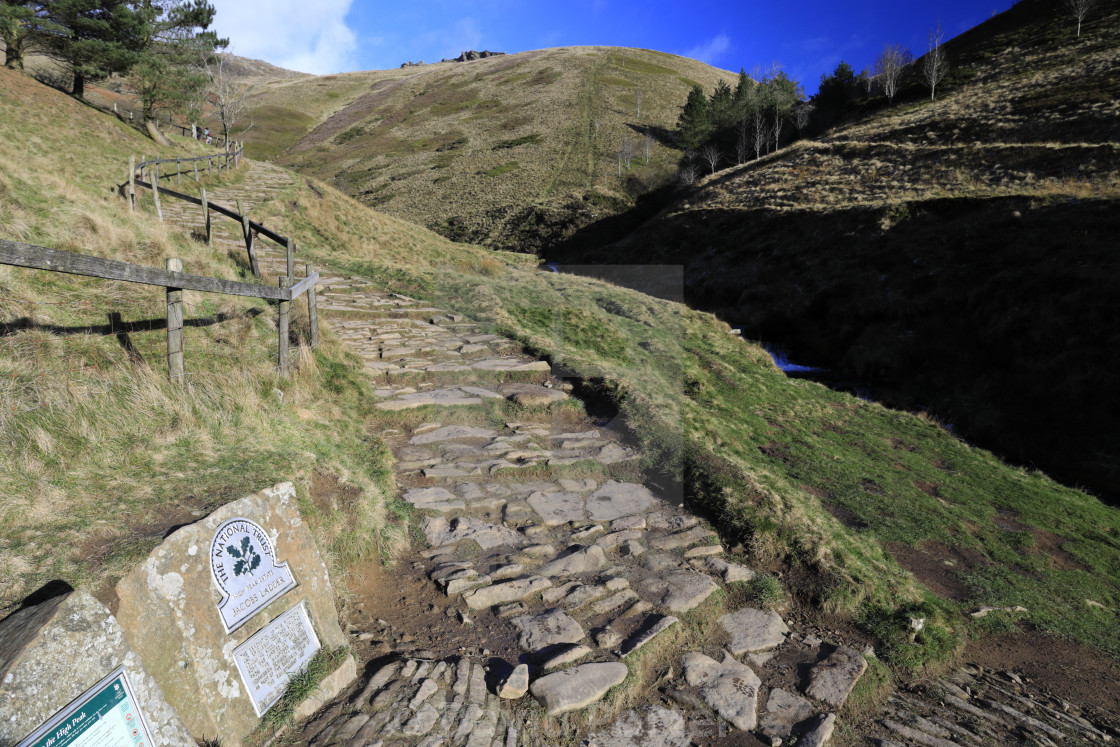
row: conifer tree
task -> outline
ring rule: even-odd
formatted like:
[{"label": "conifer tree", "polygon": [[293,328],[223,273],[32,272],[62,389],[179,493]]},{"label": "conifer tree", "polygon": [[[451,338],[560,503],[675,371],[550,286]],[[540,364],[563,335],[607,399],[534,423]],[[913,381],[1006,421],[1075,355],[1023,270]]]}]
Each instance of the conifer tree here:
[{"label": "conifer tree", "polygon": [[27,0],[0,0],[0,38],[5,44],[5,66],[11,69],[22,70],[24,46],[31,34],[36,18],[38,5]]},{"label": "conifer tree", "polygon": [[697,85],[692,88],[685,104],[681,109],[677,126],[677,143],[683,149],[697,149],[707,141],[710,135],[712,122],[709,102],[701,87]]},{"label": "conifer tree", "polygon": [[73,74],[72,94],[79,98],[84,96],[85,82],[128,70],[135,62],[145,31],[144,17],[123,0],[47,0],[43,4],[43,12],[50,26],[37,37],[47,54],[68,64]]},{"label": "conifer tree", "polygon": [[712,125],[717,131],[721,131],[731,126],[734,121],[733,96],[731,88],[724,80],[720,78],[709,101]]},{"label": "conifer tree", "polygon": [[210,84],[205,65],[212,60],[215,50],[226,47],[229,43],[208,29],[215,15],[215,8],[205,0],[140,0],[140,9],[146,19],[148,32],[144,40],[139,59],[132,72],[133,85],[140,99],[145,122],[152,121],[158,109],[177,111],[182,109]]}]

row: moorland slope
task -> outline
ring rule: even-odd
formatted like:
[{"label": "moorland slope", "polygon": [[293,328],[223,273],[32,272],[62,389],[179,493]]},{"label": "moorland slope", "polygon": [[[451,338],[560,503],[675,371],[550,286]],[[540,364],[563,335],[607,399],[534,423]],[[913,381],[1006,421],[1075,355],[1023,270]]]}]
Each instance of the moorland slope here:
[{"label": "moorland slope", "polygon": [[718,173],[610,248],[595,244],[595,225],[548,258],[568,262],[666,262],[686,265],[686,299],[742,328],[745,335],[786,349],[798,363],[828,368],[828,380],[866,392],[892,406],[929,412],[983,446],[1114,499],[1120,492],[1120,465],[1112,445],[1120,442],[1120,400],[1113,380],[1120,361],[1120,337],[1113,321],[1120,312],[1120,263],[1114,249],[1120,222],[1120,49],[1114,30],[1120,21],[1120,7],[1102,3],[1078,40],[1062,2],[1026,0],[948,44],[956,82],[932,101],[916,84],[891,107],[882,99],[861,105],[843,126],[747,165]]},{"label": "moorland slope", "polygon": [[[680,103],[694,84],[710,90],[720,78],[733,81],[733,74],[687,58],[646,50],[609,47],[574,47],[538,50],[462,63],[443,63],[385,71],[363,72],[267,82],[254,98],[254,127],[244,134],[250,156],[269,159],[325,181],[367,205],[433,229],[450,238],[515,251],[539,251],[593,220],[629,209],[636,197],[673,175],[681,154],[668,146]],[[619,176],[618,151],[628,139],[636,154]],[[650,137],[648,157],[643,139]]]}]

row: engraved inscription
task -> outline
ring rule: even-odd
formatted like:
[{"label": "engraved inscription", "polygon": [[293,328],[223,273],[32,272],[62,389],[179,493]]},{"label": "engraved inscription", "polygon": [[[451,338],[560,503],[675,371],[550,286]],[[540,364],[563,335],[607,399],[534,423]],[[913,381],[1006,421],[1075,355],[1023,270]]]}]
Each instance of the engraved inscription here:
[{"label": "engraved inscription", "polygon": [[304,604],[300,603],[274,620],[234,650],[234,659],[258,717],[262,715],[280,698],[292,677],[303,669],[321,646],[313,629]]}]

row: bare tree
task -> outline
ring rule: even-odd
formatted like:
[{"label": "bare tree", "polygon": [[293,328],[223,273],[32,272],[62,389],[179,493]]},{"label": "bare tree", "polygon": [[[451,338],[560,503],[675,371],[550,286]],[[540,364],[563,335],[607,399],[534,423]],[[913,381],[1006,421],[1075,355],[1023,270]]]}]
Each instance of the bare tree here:
[{"label": "bare tree", "polygon": [[629,170],[633,159],[635,155],[635,148],[633,140],[628,137],[624,137],[620,145],[618,153],[619,174],[620,178],[623,165]]},{"label": "bare tree", "polygon": [[642,108],[643,102],[643,92],[640,86],[635,89],[635,98],[636,116],[639,120],[641,117]]},{"label": "bare tree", "polygon": [[224,141],[227,145],[231,142],[232,131],[240,125],[240,133],[244,133],[253,127],[254,123],[251,119],[245,126],[244,119],[249,107],[249,100],[256,91],[256,87],[248,83],[235,79],[227,65],[229,53],[220,53],[212,63],[207,63],[206,69],[210,79],[209,98],[217,112],[222,130]]},{"label": "bare tree", "polygon": [[755,149],[756,160],[761,157],[763,147],[767,145],[769,141],[769,134],[768,119],[765,111],[760,106],[752,113],[751,120],[751,141]]},{"label": "bare tree", "polygon": [[893,99],[897,92],[906,66],[912,62],[912,53],[898,45],[887,44],[875,62],[875,73],[888,99],[888,103],[893,103]]},{"label": "bare tree", "polygon": [[745,116],[739,120],[737,128],[736,155],[738,165],[745,163],[749,156],[750,148],[750,129],[749,118]]},{"label": "bare tree", "polygon": [[1080,37],[1082,23],[1096,2],[1096,0],[1065,0],[1066,5],[1076,18],[1077,22],[1077,37]]},{"label": "bare tree", "polygon": [[691,186],[695,184],[697,179],[697,171],[695,166],[690,163],[682,163],[677,174],[678,182],[684,186]]},{"label": "bare tree", "polygon": [[815,105],[810,102],[800,102],[793,107],[793,120],[799,136],[802,136],[804,130],[808,125],[815,110]]},{"label": "bare tree", "polygon": [[643,135],[642,142],[642,146],[644,158],[644,163],[648,164],[656,143],[655,138],[648,132]]},{"label": "bare tree", "polygon": [[722,154],[719,148],[714,145],[710,144],[703,147],[700,152],[701,157],[710,167],[712,175],[714,174],[722,158]]},{"label": "bare tree", "polygon": [[944,34],[939,21],[936,28],[930,31],[928,51],[922,61],[922,77],[930,88],[931,101],[935,99],[936,86],[945,78],[948,71],[948,60],[943,45]]}]

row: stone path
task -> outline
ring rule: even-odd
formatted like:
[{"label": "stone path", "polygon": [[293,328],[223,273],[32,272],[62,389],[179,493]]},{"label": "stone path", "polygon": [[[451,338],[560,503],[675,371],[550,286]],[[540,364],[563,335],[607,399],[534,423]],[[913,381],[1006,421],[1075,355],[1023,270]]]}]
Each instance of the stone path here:
[{"label": "stone path", "polygon": [[[351,628],[355,643],[381,635],[386,641],[353,687],[298,729],[295,741],[313,746],[418,745],[425,747],[508,747],[557,741],[542,725],[550,718],[587,711],[591,745],[683,745],[738,730],[755,733],[762,744],[823,745],[833,733],[837,714],[868,664],[860,653],[793,632],[779,614],[742,607],[711,621],[711,646],[676,653],[669,678],[646,705],[617,714],[595,705],[628,678],[634,658],[660,645],[677,646],[683,619],[714,594],[755,575],[724,553],[713,531],[681,507],[664,501],[655,488],[638,482],[637,453],[610,428],[565,405],[571,386],[552,377],[548,364],[523,354],[514,342],[489,333],[462,316],[321,268],[321,319],[363,359],[382,410],[401,413],[401,426],[381,433],[395,453],[402,498],[421,512],[420,530],[429,546],[397,562],[398,574],[420,573],[439,605],[404,596],[399,602],[417,627],[486,625],[488,634],[512,641],[504,659],[476,649],[416,650],[409,636]],[[1042,743],[1094,733],[1076,717],[1007,704],[1003,709],[967,693],[967,680],[948,688],[944,707],[910,696],[888,706],[879,725],[885,744],[979,744],[1010,725]],[[251,161],[247,186],[213,190],[212,199],[226,205],[240,199],[250,208],[288,184],[286,171]],[[268,278],[284,273],[283,256],[261,244],[261,264]],[[232,221],[220,221],[217,242],[244,251]],[[164,212],[172,221],[197,222],[197,212],[168,204]],[[517,404],[500,411],[499,399]],[[497,423],[499,413],[517,413]]]}]

